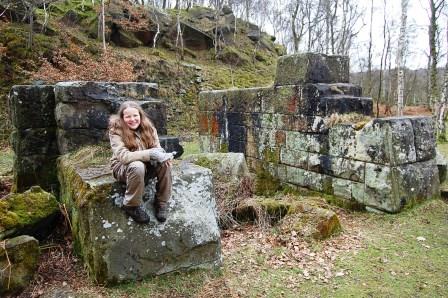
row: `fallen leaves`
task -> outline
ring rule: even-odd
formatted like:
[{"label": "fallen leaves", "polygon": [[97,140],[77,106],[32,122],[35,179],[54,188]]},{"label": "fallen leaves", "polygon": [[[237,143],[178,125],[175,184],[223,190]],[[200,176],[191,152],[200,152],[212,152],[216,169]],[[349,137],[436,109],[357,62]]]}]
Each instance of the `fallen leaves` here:
[{"label": "fallen leaves", "polygon": [[229,230],[223,231],[223,250],[224,258],[230,259],[241,250],[245,249],[252,246],[258,254],[264,258],[264,264],[258,264],[250,258],[242,260],[232,260],[232,272],[238,273],[244,267],[248,267],[254,270],[260,270],[267,267],[275,269],[299,269],[297,276],[290,276],[284,281],[288,288],[294,288],[299,285],[301,281],[308,280],[315,282],[327,283],[333,278],[340,278],[348,274],[348,270],[339,268],[335,269],[335,262],[339,256],[348,252],[357,253],[357,251],[365,246],[363,241],[365,237],[361,231],[360,221],[355,219],[352,215],[343,210],[338,210],[338,215],[346,229],[338,235],[326,240],[318,242],[307,242],[294,231],[291,232],[286,241],[284,237],[280,240],[272,230],[261,230],[253,226],[244,226],[237,230]]}]

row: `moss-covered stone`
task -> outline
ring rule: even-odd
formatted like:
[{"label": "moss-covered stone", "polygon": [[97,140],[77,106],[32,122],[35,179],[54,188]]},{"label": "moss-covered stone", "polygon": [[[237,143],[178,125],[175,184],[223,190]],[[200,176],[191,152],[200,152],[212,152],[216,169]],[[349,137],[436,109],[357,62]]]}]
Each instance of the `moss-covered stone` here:
[{"label": "moss-covered stone", "polygon": [[26,287],[33,277],[38,265],[39,253],[39,244],[37,240],[29,236],[24,235],[14,238],[5,240],[0,242],[0,294],[2,297],[16,294],[21,290]]},{"label": "moss-covered stone", "polygon": [[311,238],[317,240],[325,239],[338,232],[342,229],[336,213],[330,210],[314,206],[310,204],[302,203],[296,203],[290,215],[287,215],[281,222],[279,228],[280,234],[280,238],[290,236],[292,232],[305,238]]},{"label": "moss-covered stone", "polygon": [[281,184],[279,179],[274,177],[266,170],[262,168],[260,168],[256,171],[255,190],[255,194],[263,196],[268,196],[272,195],[281,189]]},{"label": "moss-covered stone", "polygon": [[[41,239],[48,235],[48,224],[52,222],[58,212],[59,208],[56,198],[51,194],[44,191],[39,186],[35,186],[23,193],[12,193],[0,200],[0,239],[14,235],[29,234]],[[40,229],[44,227],[44,231]]]},{"label": "moss-covered stone", "polygon": [[120,209],[124,196],[125,189],[124,184],[116,182],[111,173],[108,162],[103,159],[104,148],[97,146],[82,149],[77,152],[63,156],[58,164],[62,198],[71,217],[75,251],[81,255],[93,279],[97,282],[111,284],[127,280],[141,279],[146,276],[157,275],[173,271],[194,268],[213,268],[220,265],[220,254],[219,229],[216,221],[215,202],[212,192],[212,179],[210,170],[187,163],[174,162],[172,171],[173,177],[172,197],[169,203],[169,216],[166,223],[161,224],[154,217],[154,199],[151,184],[145,189],[144,206],[147,210],[151,220],[145,225],[137,224]]}]

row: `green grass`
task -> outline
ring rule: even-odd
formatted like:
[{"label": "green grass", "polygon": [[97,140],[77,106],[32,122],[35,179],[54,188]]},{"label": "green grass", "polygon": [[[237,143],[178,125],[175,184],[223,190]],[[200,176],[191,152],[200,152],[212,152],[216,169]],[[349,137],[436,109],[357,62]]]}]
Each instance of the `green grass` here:
[{"label": "green grass", "polygon": [[3,176],[8,176],[12,174],[13,162],[14,153],[13,153],[12,149],[8,147],[9,148],[0,149],[0,177]]},{"label": "green grass", "polygon": [[[198,270],[188,273],[172,273],[135,283],[131,283],[106,289],[108,297],[230,297],[234,296],[247,297],[448,297],[448,204],[441,200],[432,200],[397,215],[383,215],[363,213],[355,213],[352,217],[362,232],[362,248],[351,251],[341,250],[334,261],[332,272],[344,272],[343,276],[334,276],[325,282],[317,278],[317,274],[312,273],[309,280],[303,278],[304,271],[297,266],[280,266],[276,268],[268,262],[271,257],[278,257],[288,252],[288,248],[278,245],[268,248],[260,246],[260,242],[254,241],[249,236],[241,233],[243,244],[235,244],[230,254],[227,247],[223,267],[218,271],[208,271]],[[317,253],[329,248],[328,243],[321,242],[309,245]],[[343,238],[343,234],[327,241],[337,241]],[[422,237],[426,240],[420,241],[416,238]],[[266,235],[272,235],[273,230]]]},{"label": "green grass", "polygon": [[185,157],[192,154],[196,154],[201,153],[199,143],[198,141],[192,141],[190,142],[183,142],[182,145],[184,149],[184,153],[183,153],[182,157]]}]

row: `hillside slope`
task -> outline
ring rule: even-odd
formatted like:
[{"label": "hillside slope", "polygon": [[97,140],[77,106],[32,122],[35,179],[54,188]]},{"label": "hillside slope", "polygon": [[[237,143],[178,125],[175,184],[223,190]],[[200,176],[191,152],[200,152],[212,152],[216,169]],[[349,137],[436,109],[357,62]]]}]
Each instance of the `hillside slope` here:
[{"label": "hillside slope", "polygon": [[[159,83],[161,97],[166,98],[169,105],[169,133],[191,132],[196,126],[196,103],[198,91],[203,90],[264,86],[272,84],[275,71],[277,57],[285,52],[280,46],[273,43],[274,38],[259,31],[258,27],[236,18],[228,9],[218,12],[202,7],[194,7],[187,11],[161,11],[149,6],[138,6],[127,1],[110,0],[105,8],[106,33],[107,49],[103,51],[102,42],[97,38],[100,7],[87,0],[55,1],[47,7],[48,17],[46,22],[43,8],[34,9],[33,44],[29,47],[29,20],[21,6],[10,6],[0,19],[0,121],[0,141],[5,142],[9,135],[9,125],[6,104],[6,96],[12,86],[17,84],[46,83],[69,80],[145,81]],[[178,35],[178,18],[182,34],[182,40]],[[0,5],[1,12],[7,8]],[[157,35],[155,48],[153,39]]]}]

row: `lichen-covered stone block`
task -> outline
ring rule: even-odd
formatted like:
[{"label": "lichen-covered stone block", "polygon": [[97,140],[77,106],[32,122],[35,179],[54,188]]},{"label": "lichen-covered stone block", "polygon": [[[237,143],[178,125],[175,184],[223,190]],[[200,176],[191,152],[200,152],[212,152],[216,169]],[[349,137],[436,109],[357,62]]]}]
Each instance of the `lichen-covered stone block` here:
[{"label": "lichen-covered stone block", "polygon": [[302,169],[296,167],[286,166],[286,174],[287,182],[300,186],[309,188],[313,190],[323,192],[328,187],[328,183],[331,183],[331,178],[325,175]]},{"label": "lichen-covered stone block", "polygon": [[334,195],[340,197],[347,199],[351,199],[352,197],[352,182],[349,180],[336,178],[332,178],[332,190]]},{"label": "lichen-covered stone block", "polygon": [[278,59],[276,76],[275,81],[275,85],[295,85],[299,83],[348,83],[349,79],[349,58],[345,56],[329,56],[321,54],[306,53],[304,54],[300,54],[283,56]]},{"label": "lichen-covered stone block", "polygon": [[50,85],[17,85],[12,87],[9,96],[9,104],[11,115],[12,124],[16,129],[21,130],[32,128],[46,128],[55,126],[55,120],[54,111],[55,105],[54,86]]},{"label": "lichen-covered stone block", "polygon": [[356,132],[355,159],[368,162],[391,165],[397,165],[416,162],[416,155],[414,141],[414,133],[411,121],[406,118],[402,117],[400,118],[389,118],[375,119],[366,124],[362,129]]},{"label": "lichen-covered stone block", "polygon": [[390,167],[382,165],[366,163],[365,188],[365,192],[362,203],[373,208],[393,213],[398,212],[408,203],[417,201],[421,201],[431,197],[439,196],[439,184],[438,171],[434,160],[429,161]]},{"label": "lichen-covered stone block", "polygon": [[298,167],[303,169],[307,169],[308,167],[308,157],[310,153],[306,151],[299,151],[301,150],[296,151],[285,148],[282,148],[281,151],[280,157],[280,161],[282,164],[289,165],[294,167]]},{"label": "lichen-covered stone block", "polygon": [[356,146],[356,132],[354,128],[353,128],[351,124],[339,124],[330,128],[328,133],[329,137],[328,136],[329,142],[329,155],[337,157],[354,158],[356,151],[355,152]]},{"label": "lichen-covered stone block", "polygon": [[420,117],[416,116],[407,118],[411,121],[414,132],[414,137],[416,156],[416,161],[423,161],[430,160],[436,157],[436,144],[434,128],[434,120],[430,117]]},{"label": "lichen-covered stone block", "polygon": [[187,163],[174,164],[173,169],[173,183],[172,194],[168,209],[168,220],[162,224],[154,218],[153,198],[149,197],[144,205],[151,219],[149,224],[137,224],[120,209],[124,194],[123,184],[115,183],[108,166],[89,166],[79,167],[70,156],[64,156],[61,160],[59,167],[63,201],[67,204],[71,215],[75,245],[83,257],[92,278],[99,283],[112,284],[129,280],[134,280],[175,271],[197,268],[214,268],[221,265],[221,254],[220,235],[212,184],[212,175],[210,170]]},{"label": "lichen-covered stone block", "polygon": [[207,153],[208,152],[219,152],[221,147],[222,142],[220,138],[218,137],[211,136],[207,135],[200,135],[199,138],[199,143],[201,152]]},{"label": "lichen-covered stone block", "polygon": [[286,134],[286,148],[293,150],[300,151],[306,151],[316,153],[320,153],[324,154],[328,153],[329,144],[328,143],[328,135],[324,134],[302,133],[303,132],[287,131]]},{"label": "lichen-covered stone block", "polygon": [[350,180],[352,181],[363,182],[365,173],[365,162],[356,161],[351,159],[334,157],[331,157],[330,160],[331,164],[330,168],[330,172],[326,172],[326,174],[337,177]]},{"label": "lichen-covered stone block", "polygon": [[2,271],[0,275],[0,295],[3,297],[9,297],[13,295],[18,294],[31,282],[38,267],[39,255],[40,254],[38,241],[30,236],[24,235],[6,240],[5,247],[0,246],[0,267]]},{"label": "lichen-covered stone block", "polygon": [[185,158],[182,162],[189,162],[193,163],[197,165],[206,167],[212,170],[212,172],[221,175],[229,175],[231,179],[240,179],[245,176],[249,175],[249,172],[244,154],[238,153],[201,153],[199,154],[192,154]]}]

